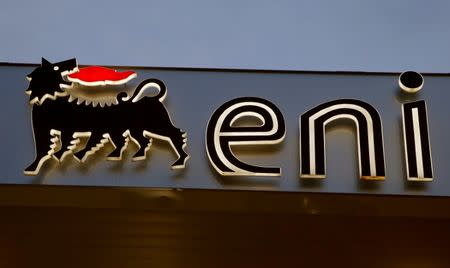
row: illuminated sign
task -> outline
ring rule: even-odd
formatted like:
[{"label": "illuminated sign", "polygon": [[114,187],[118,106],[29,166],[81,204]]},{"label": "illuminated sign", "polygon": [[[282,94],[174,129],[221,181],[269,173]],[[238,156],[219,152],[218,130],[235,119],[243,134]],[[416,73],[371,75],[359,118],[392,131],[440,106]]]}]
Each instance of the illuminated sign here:
[{"label": "illuminated sign", "polygon": [[[282,142],[285,136],[285,125],[283,116],[279,109],[272,103],[264,99],[253,97],[244,97],[232,100],[224,104],[214,112],[208,124],[206,134],[206,146],[208,155],[211,163],[219,174],[233,176],[279,176],[281,172],[280,168],[273,168],[253,166],[242,162],[232,153],[231,145],[257,145],[276,144]],[[232,124],[243,117],[257,117],[263,125],[239,127]]]},{"label": "illuminated sign", "polygon": [[[30,104],[32,104],[32,122],[36,153],[36,157],[33,163],[24,170],[26,175],[36,175],[45,161],[52,157],[59,161],[63,161],[65,156],[76,148],[80,137],[88,137],[88,141],[84,148],[74,154],[74,157],[80,161],[84,161],[107,142],[111,143],[115,149],[108,156],[108,160],[120,160],[129,140],[132,140],[140,149],[133,155],[133,160],[144,160],[153,138],[167,140],[178,155],[178,159],[171,165],[173,169],[184,168],[185,163],[189,156],[184,150],[186,143],[186,134],[174,126],[167,111],[162,103],[167,93],[166,85],[158,79],[147,79],[141,82],[135,90],[131,97],[122,92],[117,95],[116,104],[97,106],[87,100],[83,103],[73,101],[65,89],[71,87],[73,82],[64,81],[63,76],[68,75],[68,80],[89,86],[122,85],[137,75],[133,72],[120,73],[101,67],[90,67],[79,70],[75,59],[53,64],[42,58],[42,64],[26,77],[31,81],[26,92],[30,95]],[[160,93],[151,97],[143,96],[143,92],[150,87],[156,87]],[[57,142],[61,143],[57,150]]]},{"label": "illuminated sign", "polygon": [[[135,71],[120,71],[98,66],[79,68],[75,59],[54,63],[42,59],[42,64],[28,75],[29,86],[26,92],[31,96],[33,130],[36,152],[35,161],[23,171],[28,175],[37,175],[44,162],[52,157],[61,162],[69,154],[82,163],[108,142],[115,148],[107,157],[108,160],[120,160],[130,140],[138,147],[131,160],[145,160],[153,138],[168,141],[178,158],[172,165],[172,169],[184,169],[189,156],[184,149],[186,145],[186,133],[175,127],[163,102],[167,94],[166,84],[157,78],[146,79],[130,90],[129,82],[138,76]],[[219,106],[212,114],[207,124],[204,138],[207,156],[211,166],[221,176],[282,176],[281,167],[257,165],[244,161],[234,152],[235,148],[252,146],[256,152],[261,147],[281,144],[286,136],[286,123],[282,112],[273,101],[256,96],[245,96],[232,99]],[[384,180],[386,176],[386,166],[382,118],[376,108],[366,101],[353,98],[342,98],[324,102],[298,116],[299,170],[300,178],[326,178],[326,145],[325,134],[327,125],[346,119],[353,122],[356,130],[359,177],[364,180]],[[418,99],[401,103],[401,111],[406,172],[407,179],[413,181],[433,181],[433,170],[426,103]],[[405,94],[414,95],[423,88],[423,77],[415,72],[404,72],[399,77],[398,84]],[[107,102],[95,97],[106,89],[115,92],[115,100]],[[244,118],[256,119],[247,125],[238,124]],[[149,96],[146,91],[150,88],[158,93]],[[88,139],[86,143],[80,146],[80,138]],[[78,86],[78,94],[73,88]]]}]

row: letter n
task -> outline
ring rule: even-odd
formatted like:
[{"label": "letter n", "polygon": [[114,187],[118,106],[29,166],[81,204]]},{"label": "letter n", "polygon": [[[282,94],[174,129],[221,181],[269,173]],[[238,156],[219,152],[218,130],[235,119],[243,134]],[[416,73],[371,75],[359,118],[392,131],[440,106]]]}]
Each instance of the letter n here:
[{"label": "letter n", "polygon": [[300,176],[306,178],[326,178],[326,172],[325,133],[325,128],[328,123],[342,118],[351,119],[356,125],[358,149],[359,167],[360,179],[379,180],[385,179],[385,170],[384,149],[381,118],[375,108],[369,104],[362,101],[350,99],[341,99],[322,104],[304,113],[300,118],[300,144],[301,172]]}]

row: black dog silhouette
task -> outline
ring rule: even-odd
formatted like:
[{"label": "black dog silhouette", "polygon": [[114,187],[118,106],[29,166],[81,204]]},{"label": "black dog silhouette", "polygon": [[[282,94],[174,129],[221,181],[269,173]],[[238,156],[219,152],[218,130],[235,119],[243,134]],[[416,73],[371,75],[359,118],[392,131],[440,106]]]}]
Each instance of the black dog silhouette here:
[{"label": "black dog silhouette", "polygon": [[[72,84],[64,80],[63,75],[77,69],[77,64],[75,59],[53,64],[42,58],[42,64],[26,77],[31,81],[26,93],[30,95],[30,103],[33,104],[32,111],[32,120],[36,152],[36,157],[33,163],[23,171],[28,175],[36,175],[44,162],[53,156],[61,162],[67,152],[72,151],[76,145],[76,139],[82,136],[88,136],[89,138],[85,147],[73,155],[78,159],[84,161],[88,155],[94,153],[98,147],[109,141],[116,149],[108,155],[108,160],[119,160],[123,151],[126,147],[126,138],[133,140],[139,147],[132,160],[144,160],[152,138],[162,139],[169,142],[178,156],[177,160],[172,164],[172,169],[183,168],[189,156],[183,149],[186,145],[186,134],[172,124],[170,117],[162,102],[168,92],[163,82],[157,79],[148,79],[140,83],[129,99],[126,92],[121,92],[117,96],[118,105],[95,107],[88,105],[80,105],[75,102],[69,102],[68,93],[62,89]],[[148,86],[155,86],[159,88],[159,92],[155,97],[141,96]],[[55,151],[55,143],[60,139],[61,147],[60,151]]]}]

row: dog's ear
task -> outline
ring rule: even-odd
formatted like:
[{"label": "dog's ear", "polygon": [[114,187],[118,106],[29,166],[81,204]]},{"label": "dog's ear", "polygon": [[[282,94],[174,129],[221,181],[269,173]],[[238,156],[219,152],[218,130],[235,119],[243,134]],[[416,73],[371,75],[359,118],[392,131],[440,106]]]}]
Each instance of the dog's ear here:
[{"label": "dog's ear", "polygon": [[42,67],[51,67],[52,64],[47,60],[46,59],[42,57],[41,64]]}]

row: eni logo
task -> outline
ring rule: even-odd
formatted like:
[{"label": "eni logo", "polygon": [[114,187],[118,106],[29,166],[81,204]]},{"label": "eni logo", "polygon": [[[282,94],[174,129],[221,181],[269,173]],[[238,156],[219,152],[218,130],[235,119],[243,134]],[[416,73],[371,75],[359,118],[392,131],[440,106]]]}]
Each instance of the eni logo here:
[{"label": "eni logo", "polygon": [[[326,175],[325,131],[327,124],[342,119],[349,119],[355,123],[358,152],[359,178],[366,180],[384,180],[386,172],[382,120],[376,109],[369,103],[354,99],[338,99],[321,104],[311,109],[299,116],[300,178],[324,179]],[[206,150],[211,164],[218,173],[223,176],[281,176],[281,169],[276,167],[263,167],[251,165],[240,161],[232,151],[232,146],[265,145],[281,143],[285,136],[285,125],[283,117],[279,109],[272,103],[264,99],[253,97],[245,97],[232,100],[222,105],[214,112],[209,121],[206,132]],[[407,181],[433,181],[433,173],[426,104],[424,100],[420,100],[402,104],[403,137],[407,175]],[[400,88],[407,94],[417,93],[423,86],[423,77],[418,73],[409,71],[401,74],[398,83]],[[232,124],[242,117],[253,117],[263,123],[259,125],[242,127]]]},{"label": "eni logo", "polygon": [[[157,79],[146,79],[138,85],[131,96],[122,90],[124,84],[137,76],[134,71],[121,72],[98,66],[82,68],[78,68],[76,58],[56,63],[51,63],[43,58],[40,66],[27,76],[30,83],[26,92],[30,97],[29,102],[32,106],[32,122],[36,156],[34,162],[23,171],[27,175],[37,175],[43,163],[52,157],[61,162],[68,153],[72,153],[79,143],[81,137],[88,138],[86,146],[73,154],[76,159],[83,162],[91,155],[108,142],[115,148],[108,156],[107,160],[120,160],[129,140],[133,141],[139,148],[132,158],[135,161],[144,160],[153,138],[165,140],[171,145],[178,157],[172,165],[172,169],[183,169],[189,156],[184,150],[186,143],[186,133],[175,127],[166,109],[162,103],[167,94],[167,89],[164,83]],[[87,88],[94,88],[110,86],[119,88],[115,100],[111,103],[90,99],[90,97],[72,96],[70,90],[76,83]],[[149,87],[158,89],[158,94],[154,96],[145,96],[144,91]]]},{"label": "eni logo", "polygon": [[[25,169],[24,173],[28,175],[36,175],[45,161],[53,157],[60,162],[70,153],[81,163],[109,142],[115,149],[107,156],[107,160],[120,160],[130,140],[136,144],[138,149],[131,160],[137,161],[146,159],[146,154],[154,138],[168,141],[179,158],[171,165],[174,170],[184,168],[189,155],[183,150],[186,145],[186,133],[174,126],[168,112],[162,103],[167,94],[167,88],[161,80],[151,78],[143,81],[133,90],[125,84],[138,75],[132,71],[118,71],[103,67],[93,66],[79,69],[75,58],[53,64],[43,58],[41,65],[26,77],[31,81],[26,93],[30,95],[29,102],[32,106],[32,120],[36,157],[32,164]],[[282,143],[286,135],[286,125],[281,110],[273,103],[260,97],[244,96],[227,101],[214,111],[207,124],[205,136],[205,147],[210,164],[217,173],[223,176],[281,176],[281,168],[258,166],[242,161],[233,151],[233,147],[248,146],[256,147]],[[354,99],[336,99],[317,105],[298,116],[299,128],[299,176],[303,178],[322,179],[326,178],[326,125],[341,119],[347,119],[354,123],[357,140],[359,177],[365,180],[384,180],[386,176],[385,152],[383,134],[382,119],[375,107],[365,101]],[[433,181],[433,170],[426,103],[415,96],[414,101],[401,104],[402,134],[407,181]],[[399,75],[398,84],[403,93],[411,96],[423,88],[424,80],[420,73],[409,71]],[[257,119],[258,124],[242,125],[235,123],[246,117]],[[101,99],[101,92],[109,88],[115,94],[107,101]],[[149,96],[144,92],[149,88],[156,89],[156,94]],[[81,144],[81,138],[88,141]]]}]

